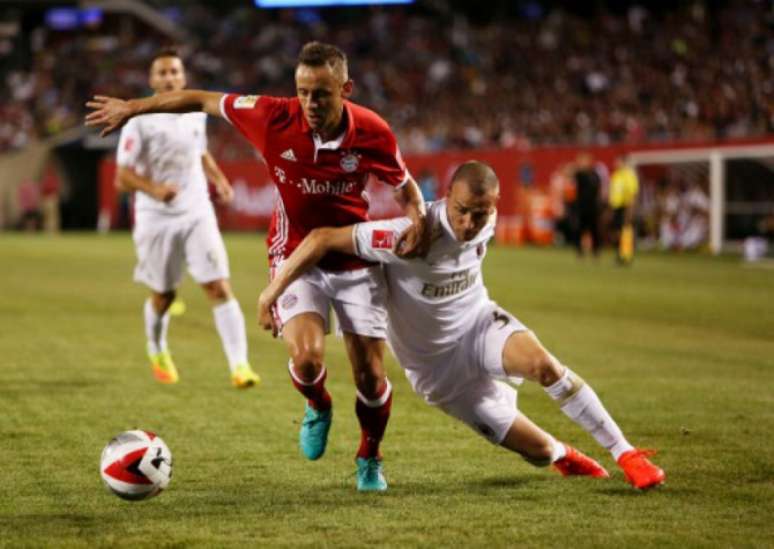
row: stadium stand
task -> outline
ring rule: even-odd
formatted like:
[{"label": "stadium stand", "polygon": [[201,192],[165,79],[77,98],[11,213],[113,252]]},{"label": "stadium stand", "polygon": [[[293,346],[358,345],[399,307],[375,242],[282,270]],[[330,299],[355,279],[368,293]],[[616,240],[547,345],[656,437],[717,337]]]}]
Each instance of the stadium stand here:
[{"label": "stadium stand", "polygon": [[[351,56],[351,71],[357,82],[355,101],[379,109],[395,128],[405,152],[557,144],[595,145],[754,137],[774,132],[774,36],[771,32],[772,14],[763,2],[732,2],[717,4],[691,3],[656,13],[634,3],[620,13],[610,11],[581,16],[559,7],[545,13],[536,2],[522,12],[482,21],[443,8],[444,2],[421,7],[362,10],[283,11],[234,8],[224,16],[213,7],[200,5],[163,11],[187,33],[188,62],[193,82],[199,87],[292,95],[292,73],[296,53],[303,42],[321,36],[341,46]],[[33,137],[51,136],[80,123],[84,98],[96,93],[133,96],[146,92],[145,66],[150,53],[170,39],[146,24],[125,15],[106,13],[99,24],[73,31],[55,31],[41,23],[15,40],[25,41],[14,48],[13,39],[0,35],[1,96],[0,151],[23,147]],[[233,133],[214,127],[213,150],[229,159],[253,154]]]}]

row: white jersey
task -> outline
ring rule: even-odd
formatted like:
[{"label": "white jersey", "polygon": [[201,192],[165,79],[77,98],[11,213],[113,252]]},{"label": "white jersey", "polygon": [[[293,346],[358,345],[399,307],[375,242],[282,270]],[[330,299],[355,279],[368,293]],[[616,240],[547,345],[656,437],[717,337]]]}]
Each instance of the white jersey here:
[{"label": "white jersey", "polygon": [[207,151],[206,126],[206,113],[169,114],[165,113],[141,115],[133,118],[122,128],[117,153],[117,165],[130,168],[138,174],[159,183],[175,183],[180,189],[176,197],[169,203],[164,203],[142,192],[135,193],[135,211],[138,222],[145,217],[192,215],[215,213],[209,198],[206,178],[202,164],[202,155]]},{"label": "white jersey", "polygon": [[480,310],[490,305],[488,293],[482,281],[481,268],[488,241],[494,236],[494,216],[472,241],[462,242],[457,240],[449,224],[445,199],[428,204],[428,220],[433,230],[433,241],[427,257],[407,260],[398,257],[393,249],[401,233],[412,224],[408,217],[356,224],[353,235],[357,255],[364,259],[384,264],[389,295],[387,306],[389,316],[388,339],[396,355],[430,359],[454,348],[472,328]]}]

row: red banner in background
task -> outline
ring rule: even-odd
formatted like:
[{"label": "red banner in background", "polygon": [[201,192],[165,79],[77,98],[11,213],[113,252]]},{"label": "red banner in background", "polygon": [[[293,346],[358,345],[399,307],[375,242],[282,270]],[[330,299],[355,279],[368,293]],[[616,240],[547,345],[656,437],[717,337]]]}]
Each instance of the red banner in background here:
[{"label": "red banner in background", "polygon": [[[276,188],[270,178],[266,165],[262,162],[251,160],[219,163],[220,167],[231,183],[234,190],[234,202],[227,207],[215,204],[221,230],[252,231],[268,229],[276,197]],[[132,224],[128,218],[130,208],[122,208],[115,185],[116,164],[113,158],[103,160],[99,170],[99,228],[105,230],[112,228],[127,228]],[[394,199],[392,187],[372,181],[366,186],[366,193],[370,204],[369,213],[372,219],[380,219],[394,217],[401,214],[401,210]]]},{"label": "red banner in background", "polygon": [[[463,162],[474,159],[489,163],[500,178],[501,196],[498,206],[497,241],[516,244],[527,241],[539,244],[551,244],[553,240],[553,220],[562,214],[563,191],[555,185],[563,166],[574,161],[581,152],[589,152],[601,171],[611,170],[616,156],[635,150],[672,150],[680,148],[739,145],[741,141],[730,143],[692,143],[665,145],[637,146],[624,145],[586,148],[569,147],[464,151],[405,156],[406,163],[428,199],[440,198],[445,195],[452,173]],[[259,160],[220,162],[222,169],[234,186],[235,200],[230,207],[216,207],[222,230],[264,230],[268,228],[276,195],[276,191],[264,163]],[[128,227],[130,223],[119,203],[114,185],[115,161],[111,158],[103,161],[100,171],[100,228]],[[380,219],[400,215],[400,209],[393,199],[391,187],[371,181],[367,187],[371,219]],[[746,144],[769,142],[761,140],[747,140]]]},{"label": "red banner in background", "polygon": [[270,222],[276,197],[276,189],[269,175],[266,165],[262,162],[251,160],[225,163],[219,165],[231,183],[234,191],[234,200],[228,208],[216,204],[220,225],[223,230],[244,230],[251,231],[267,229]]}]

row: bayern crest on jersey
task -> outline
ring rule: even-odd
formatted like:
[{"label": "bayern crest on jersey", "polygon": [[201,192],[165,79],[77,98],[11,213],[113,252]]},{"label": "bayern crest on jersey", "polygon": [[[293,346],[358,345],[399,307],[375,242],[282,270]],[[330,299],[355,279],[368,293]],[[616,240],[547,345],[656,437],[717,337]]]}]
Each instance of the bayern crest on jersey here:
[{"label": "bayern crest on jersey", "polygon": [[103,481],[108,489],[121,498],[136,501],[156,496],[169,485],[172,473],[172,454],[162,439],[149,431],[133,430],[121,433],[112,439],[103,450],[100,462],[100,473]]},{"label": "bayern crest on jersey", "polygon": [[356,171],[358,167],[359,163],[359,156],[353,153],[350,153],[345,155],[341,158],[340,165],[342,169],[346,172],[350,173]]}]

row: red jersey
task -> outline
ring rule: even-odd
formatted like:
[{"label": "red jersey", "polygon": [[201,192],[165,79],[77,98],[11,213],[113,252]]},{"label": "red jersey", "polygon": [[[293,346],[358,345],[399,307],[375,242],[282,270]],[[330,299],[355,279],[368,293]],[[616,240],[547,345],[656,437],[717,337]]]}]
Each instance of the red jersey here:
[{"label": "red jersey", "polygon": [[[364,189],[370,175],[396,188],[406,183],[409,176],[399,151],[396,138],[386,122],[373,111],[348,101],[344,102],[345,132],[334,141],[324,142],[310,129],[297,98],[280,98],[265,96],[243,96],[228,94],[221,100],[221,110],[226,119],[240,131],[262,154],[279,194],[274,210],[267,240],[270,264],[274,266],[287,257],[313,228],[328,226],[346,226],[368,220],[368,204]],[[320,268],[332,271],[349,270],[368,266],[363,260],[342,254],[330,253],[320,263]]]}]

